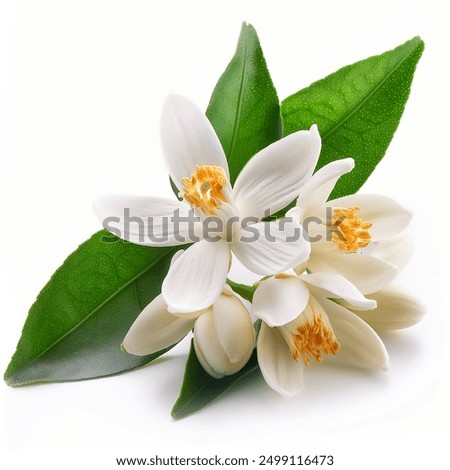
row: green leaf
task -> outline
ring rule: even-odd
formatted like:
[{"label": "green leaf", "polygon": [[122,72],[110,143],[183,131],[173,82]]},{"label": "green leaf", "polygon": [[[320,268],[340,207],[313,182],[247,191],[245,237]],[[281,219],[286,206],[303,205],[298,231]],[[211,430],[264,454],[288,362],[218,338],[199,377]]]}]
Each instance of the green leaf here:
[{"label": "green leaf", "polygon": [[115,374],[141,366],[155,359],[170,348],[148,356],[138,357],[120,351],[120,345],[130,326],[141,311],[160,291],[162,281],[168,269],[172,255],[180,248],[154,248],[144,247],[125,242],[103,230],[95,234],[68,257],[62,266],[56,271],[31,308],[15,353],[5,373],[4,379],[9,385],[16,386],[38,382],[82,380]]},{"label": "green leaf", "polygon": [[312,124],[317,123],[322,137],[322,150],[318,166],[319,168],[335,160],[351,156],[355,159],[356,166],[353,172],[340,178],[332,194],[331,199],[354,193],[361,187],[383,157],[397,128],[408,98],[416,66],[424,49],[424,42],[417,36],[395,49],[345,67],[289,97],[282,102],[281,110],[285,135],[304,129],[309,129]]},{"label": "green leaf", "polygon": [[174,194],[179,201],[182,201],[183,199],[183,197],[180,197],[180,192],[176,185],[170,176],[169,175],[169,180],[171,187],[172,190]]},{"label": "green leaf", "polygon": [[262,324],[262,320],[261,319],[257,319],[254,324],[255,334],[256,342],[258,339]]},{"label": "green leaf", "polygon": [[206,113],[220,139],[229,163],[231,181],[233,184],[237,176],[249,159],[259,151],[280,138],[281,134],[280,108],[277,94],[270,77],[257,34],[253,26],[243,23],[235,54],[225,71],[220,78],[214,90]]},{"label": "green leaf", "polygon": [[235,282],[230,279],[227,279],[227,283],[235,293],[239,294],[241,297],[249,301],[250,302],[252,302],[254,293],[255,293],[256,287],[238,283]]},{"label": "green leaf", "polygon": [[174,419],[184,418],[206,406],[228,390],[237,383],[241,381],[248,376],[258,370],[256,350],[254,350],[252,355],[247,364],[237,373],[220,379],[216,379],[207,374],[202,367],[197,358],[192,342],[186,365],[185,373],[182,386],[179,397],[173,407],[171,414]]}]

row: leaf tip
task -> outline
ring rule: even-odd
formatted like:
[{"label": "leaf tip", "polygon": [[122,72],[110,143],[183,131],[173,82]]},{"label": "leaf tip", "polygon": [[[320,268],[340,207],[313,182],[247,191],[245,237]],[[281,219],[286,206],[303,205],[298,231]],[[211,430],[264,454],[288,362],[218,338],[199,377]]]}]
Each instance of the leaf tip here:
[{"label": "leaf tip", "polygon": [[240,35],[240,41],[245,35],[250,34],[254,35],[258,40],[258,36],[255,27],[250,23],[246,21],[243,21],[242,23]]},{"label": "leaf tip", "polygon": [[180,399],[180,397],[178,397],[178,398],[174,404],[171,411],[171,416],[173,420],[178,421],[182,419],[187,417],[192,414],[197,410],[194,409],[190,410],[189,408],[186,408]]},{"label": "leaf tip", "polygon": [[183,417],[178,414],[178,411],[175,406],[174,406],[171,411],[171,416],[173,420],[177,421],[181,419]]},{"label": "leaf tip", "polygon": [[418,58],[421,56],[425,48],[425,43],[421,36],[418,35],[408,40],[403,44],[398,47],[404,49],[406,48],[410,50],[415,50],[419,53]]},{"label": "leaf tip", "polygon": [[5,371],[3,375],[3,379],[7,385],[12,386],[14,385],[12,378],[14,374],[11,370],[11,361],[10,363]]},{"label": "leaf tip", "polygon": [[174,404],[171,411],[171,416],[174,421],[179,421],[192,415],[199,411],[202,407],[207,406],[207,402],[201,406],[196,406],[190,407],[183,403],[178,399]]},{"label": "leaf tip", "polygon": [[11,381],[10,382],[10,377],[5,373],[3,377],[4,382],[9,386],[12,386],[13,385]]},{"label": "leaf tip", "polygon": [[417,42],[416,43],[424,45],[425,43],[423,39],[422,40],[421,36],[418,35],[414,37],[409,41],[413,42]]},{"label": "leaf tip", "polygon": [[26,385],[26,383],[21,382],[14,379],[14,373],[9,373],[8,369],[7,369],[4,374],[3,378],[5,383],[9,386],[14,388],[19,387],[23,385]]}]

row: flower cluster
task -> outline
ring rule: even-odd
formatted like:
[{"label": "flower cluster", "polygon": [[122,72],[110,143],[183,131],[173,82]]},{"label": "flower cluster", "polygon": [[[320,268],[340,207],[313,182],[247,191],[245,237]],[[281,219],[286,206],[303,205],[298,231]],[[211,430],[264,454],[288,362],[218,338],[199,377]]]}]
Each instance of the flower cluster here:
[{"label": "flower cluster", "polygon": [[[412,218],[409,212],[388,197],[371,194],[356,194],[329,201],[330,195],[339,177],[353,170],[354,161],[350,158],[335,161],[314,172],[320,155],[321,139],[317,127],[291,134],[260,151],[248,162],[232,186],[226,157],[219,140],[209,121],[199,108],[187,99],[173,95],[167,99],[162,113],[161,132],[163,152],[170,175],[179,192],[181,201],[150,197],[106,196],[96,202],[95,211],[101,220],[116,216],[120,237],[135,243],[154,246],[159,243],[146,238],[134,228],[124,226],[122,215],[125,208],[155,231],[166,234],[163,245],[193,244],[175,254],[159,295],[142,312],[131,327],[123,342],[123,349],[132,354],[145,355],[159,351],[178,342],[192,330],[194,348],[199,361],[207,373],[216,379],[236,373],[247,363],[256,344],[259,366],[268,385],[283,395],[293,395],[303,388],[303,367],[329,360],[374,370],[388,368],[388,354],[376,330],[408,327],[420,320],[425,310],[419,302],[390,284],[408,259],[410,245],[402,234]],[[226,282],[233,255],[246,267],[263,278],[255,285],[250,312]],[[297,204],[281,218],[267,222],[266,217],[278,212],[295,200]],[[212,239],[204,236],[204,226],[212,220],[217,224],[216,236]],[[163,224],[176,211],[186,224]],[[257,236],[248,241],[248,231]],[[254,319],[260,327],[255,335]]]}]

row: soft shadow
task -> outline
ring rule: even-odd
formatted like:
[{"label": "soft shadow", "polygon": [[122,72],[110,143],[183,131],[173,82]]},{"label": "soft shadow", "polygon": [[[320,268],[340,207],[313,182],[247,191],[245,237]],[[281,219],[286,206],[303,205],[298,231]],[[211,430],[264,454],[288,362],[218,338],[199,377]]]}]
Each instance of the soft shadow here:
[{"label": "soft shadow", "polygon": [[390,356],[391,360],[404,360],[409,363],[413,363],[415,359],[423,355],[423,344],[422,337],[417,335],[413,334],[408,330],[388,331],[378,333],[386,347]]}]

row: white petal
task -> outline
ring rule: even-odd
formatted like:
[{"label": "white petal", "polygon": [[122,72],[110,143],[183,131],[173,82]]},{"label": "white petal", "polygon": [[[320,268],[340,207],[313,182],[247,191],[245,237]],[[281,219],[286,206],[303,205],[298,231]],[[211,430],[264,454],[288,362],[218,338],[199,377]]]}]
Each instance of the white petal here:
[{"label": "white petal", "polygon": [[213,377],[218,379],[223,377],[228,368],[231,364],[217,337],[212,311],[208,310],[197,319],[194,330],[194,346],[197,357],[202,366],[207,373]]},{"label": "white petal", "polygon": [[362,293],[349,281],[341,275],[334,273],[315,272],[310,274],[304,274],[300,277],[302,281],[316,287],[312,292],[316,296],[336,298],[341,298],[353,305],[365,309],[372,309],[376,308],[376,302],[373,300],[366,299]]},{"label": "white petal", "polygon": [[232,375],[241,369],[247,362],[253,350],[253,341],[249,351],[236,362],[231,362],[222,345],[219,340],[217,326],[215,323],[213,311],[210,309],[200,316],[197,320],[194,327],[194,346],[197,357],[205,371],[214,378],[221,378],[226,375]]},{"label": "white petal", "polygon": [[398,269],[392,264],[374,257],[358,253],[342,253],[335,251],[318,250],[313,243],[312,253],[308,261],[308,268],[313,272],[328,272],[340,274],[356,286],[361,293],[366,294],[378,291],[390,283],[395,278],[398,273]]},{"label": "white petal", "polygon": [[244,360],[247,362],[251,355],[254,348],[254,340],[255,333],[249,312],[242,302],[233,294],[222,294],[212,306],[214,321],[218,339],[224,351],[227,355],[230,361],[235,364]]},{"label": "white petal", "polygon": [[256,274],[265,275],[270,275],[286,271],[304,262],[308,259],[310,252],[310,244],[305,238],[306,236],[300,224],[290,218],[287,218],[272,222],[262,222],[249,225],[242,230],[240,240],[233,241],[232,246],[232,250],[236,256],[245,266]]},{"label": "white petal", "polygon": [[229,258],[230,254],[228,246],[224,241],[216,242],[210,242],[203,240],[188,248],[185,252],[174,261],[162,285],[162,293],[170,311],[177,314],[194,312],[208,307],[214,303],[221,293],[225,284],[229,265]]},{"label": "white petal", "polygon": [[[102,222],[104,228],[119,237],[132,243],[149,246],[172,246],[192,242],[194,237],[201,232],[200,221],[196,219],[188,204],[179,201],[155,197],[110,195],[99,198],[93,205],[95,213]],[[191,223],[183,222],[175,222],[179,216],[186,218],[191,216]]]},{"label": "white petal", "polygon": [[[291,134],[267,147],[254,156],[246,165],[235,182],[234,189],[235,201],[243,217],[250,216],[262,218],[283,208],[297,197],[303,184],[310,178],[317,163],[321,146],[321,140],[316,126],[312,126],[311,131],[301,131]],[[267,214],[265,210],[271,210]]]},{"label": "white petal", "polygon": [[424,305],[417,299],[410,295],[402,288],[395,286],[389,286],[389,287],[368,296],[377,301],[378,306],[375,310],[370,312],[353,310],[356,314],[376,330],[390,330],[407,328],[419,322],[423,317],[426,310]]},{"label": "white petal", "polygon": [[413,252],[413,244],[410,236],[403,234],[395,238],[381,241],[369,245],[367,252],[371,256],[381,259],[395,265],[399,270],[403,269],[410,259]]},{"label": "white petal", "polygon": [[303,374],[304,366],[303,362],[294,360],[289,347],[277,328],[271,328],[263,322],[261,328],[258,338],[257,350],[259,367],[266,382],[272,389],[284,396],[293,396],[304,388]]},{"label": "white petal", "polygon": [[343,307],[327,299],[318,299],[327,314],[336,337],[341,346],[335,356],[325,356],[325,359],[330,361],[367,369],[376,370],[386,370],[389,366],[389,360],[387,351],[383,343],[375,331],[357,316]]},{"label": "white petal", "polygon": [[175,253],[171,259],[170,266],[171,268],[175,261],[186,251],[181,249],[180,249]]},{"label": "white petal", "polygon": [[388,239],[397,236],[407,227],[410,222],[412,217],[411,212],[404,208],[392,199],[385,196],[372,194],[356,194],[329,201],[326,205],[330,207],[340,207],[344,208],[358,206],[360,209],[357,214],[361,220],[374,223],[369,230],[373,241]]},{"label": "white petal", "polygon": [[203,112],[193,102],[179,95],[170,95],[166,100],[163,108],[161,120],[161,139],[164,157],[170,174],[179,189],[181,189],[181,178],[190,176],[195,171],[197,165],[209,165],[222,167],[229,178],[227,161],[219,140],[211,124]]},{"label": "white petal", "polygon": [[304,283],[300,281],[297,277],[290,276],[279,278],[273,277],[261,282],[254,294],[252,305],[252,312],[256,318],[261,319],[271,327],[285,325],[299,316],[305,308],[308,302],[310,294]]},{"label": "white petal", "polygon": [[310,212],[324,204],[327,200],[338,180],[341,176],[349,172],[354,168],[355,164],[353,158],[347,158],[332,162],[319,169],[303,187],[301,192],[297,200],[297,207],[302,209],[303,214]]},{"label": "white petal", "polygon": [[123,346],[127,352],[138,356],[151,354],[174,344],[181,340],[193,327],[195,319],[187,318],[189,319],[175,317],[168,312],[166,303],[160,294],[143,310],[132,325],[123,342]]}]

